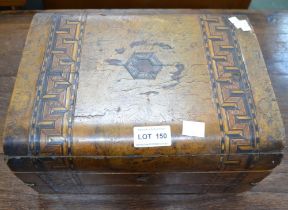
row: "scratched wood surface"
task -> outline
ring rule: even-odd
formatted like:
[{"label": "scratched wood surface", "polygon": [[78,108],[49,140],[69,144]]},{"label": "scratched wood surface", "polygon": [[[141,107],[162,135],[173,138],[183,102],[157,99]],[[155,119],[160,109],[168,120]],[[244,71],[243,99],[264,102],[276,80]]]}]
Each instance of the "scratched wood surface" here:
[{"label": "scratched wood surface", "polygon": [[[2,140],[0,142],[0,209],[83,209],[175,209],[287,209],[288,203],[288,163],[287,150],[286,148],[284,158],[280,166],[275,169],[272,174],[248,192],[240,194],[221,194],[199,195],[190,195],[186,194],[180,195],[124,195],[126,194],[113,195],[40,195],[25,185],[10,172],[3,160]],[[251,21],[256,32],[260,44],[279,105],[284,122],[286,130],[288,130],[288,19],[288,11],[275,12],[227,11],[208,11],[218,13],[247,14]],[[0,105],[0,139],[2,139],[3,124],[9,102],[26,37],[34,12],[0,12]],[[202,12],[198,10],[190,13],[197,13]]]}]

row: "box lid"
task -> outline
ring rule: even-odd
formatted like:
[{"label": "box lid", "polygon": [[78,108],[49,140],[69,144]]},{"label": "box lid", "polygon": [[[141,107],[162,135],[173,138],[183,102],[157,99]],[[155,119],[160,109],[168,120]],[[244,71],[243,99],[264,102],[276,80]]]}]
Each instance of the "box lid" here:
[{"label": "box lid", "polygon": [[[211,165],[216,168],[230,166],[234,169],[256,167],[255,163],[260,161],[259,168],[272,168],[278,160],[273,154],[279,155],[283,146],[284,128],[276,100],[256,36],[252,28],[248,31],[236,27],[228,20],[232,15],[195,14],[166,12],[160,13],[149,11],[139,13],[133,10],[125,13],[118,11],[79,11],[35,14],[27,39],[7,117],[5,133],[5,154],[10,158],[18,157],[27,158],[62,157],[79,158],[72,163],[78,167],[83,167],[83,158],[116,158],[110,164],[119,168],[134,168],[123,159],[136,158],[172,157],[176,158],[173,164],[185,168],[179,157],[200,157],[204,159],[196,163],[191,162],[186,166],[191,169],[196,166],[202,170]],[[171,146],[135,147],[135,128],[144,126],[169,126],[171,134]],[[187,133],[183,133],[183,121],[201,122],[205,129],[204,136],[193,134],[194,125],[188,122]],[[237,18],[252,27],[246,16],[237,16]],[[169,164],[163,160],[158,164],[167,168]],[[202,161],[208,165],[203,166]],[[263,159],[261,155],[268,157]]]}]

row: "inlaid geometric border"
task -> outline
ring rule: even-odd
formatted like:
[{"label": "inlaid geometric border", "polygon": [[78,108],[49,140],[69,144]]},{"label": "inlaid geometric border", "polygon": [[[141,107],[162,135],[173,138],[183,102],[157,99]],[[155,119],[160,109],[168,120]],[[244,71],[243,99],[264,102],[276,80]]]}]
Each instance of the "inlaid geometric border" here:
[{"label": "inlaid geometric border", "polygon": [[57,155],[61,156],[71,154],[72,134],[72,127],[77,89],[78,85],[79,75],[78,71],[80,66],[81,48],[86,18],[85,14],[80,15],[54,14],[52,17],[52,22],[49,35],[49,39],[41,69],[37,83],[37,89],[33,112],[29,137],[30,153],[34,155],[42,154]]},{"label": "inlaid geometric border", "polygon": [[[258,148],[259,144],[259,130],[256,118],[256,114],[254,101],[241,51],[236,36],[234,26],[230,25],[226,16],[204,15],[200,18],[205,48],[213,94],[213,99],[216,105],[222,136],[220,144],[221,148],[220,162],[219,167],[223,168],[227,166],[237,166],[244,160],[246,167],[250,167],[251,163],[257,159]],[[250,154],[247,158],[239,153],[246,154]]]}]

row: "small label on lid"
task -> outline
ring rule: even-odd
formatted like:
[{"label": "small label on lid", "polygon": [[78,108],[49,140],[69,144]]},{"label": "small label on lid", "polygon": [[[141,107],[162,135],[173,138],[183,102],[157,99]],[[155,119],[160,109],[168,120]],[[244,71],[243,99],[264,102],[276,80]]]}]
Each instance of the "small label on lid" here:
[{"label": "small label on lid", "polygon": [[182,134],[182,135],[196,137],[205,137],[205,123],[203,122],[187,121],[183,121]]},{"label": "small label on lid", "polygon": [[251,31],[252,29],[247,21],[248,20],[240,20],[236,17],[235,16],[228,18],[231,23],[238,29],[241,29],[243,31]]}]

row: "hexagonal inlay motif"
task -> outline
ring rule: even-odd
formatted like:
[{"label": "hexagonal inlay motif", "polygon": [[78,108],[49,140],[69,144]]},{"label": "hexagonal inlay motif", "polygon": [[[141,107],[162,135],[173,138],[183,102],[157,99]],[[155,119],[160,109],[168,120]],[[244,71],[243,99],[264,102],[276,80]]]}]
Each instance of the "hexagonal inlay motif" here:
[{"label": "hexagonal inlay motif", "polygon": [[156,79],[157,74],[161,71],[163,65],[161,63],[153,52],[135,52],[137,53],[133,53],[131,57],[130,57],[125,65],[126,68],[134,79],[149,79],[151,80]]}]

